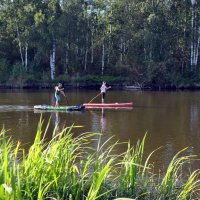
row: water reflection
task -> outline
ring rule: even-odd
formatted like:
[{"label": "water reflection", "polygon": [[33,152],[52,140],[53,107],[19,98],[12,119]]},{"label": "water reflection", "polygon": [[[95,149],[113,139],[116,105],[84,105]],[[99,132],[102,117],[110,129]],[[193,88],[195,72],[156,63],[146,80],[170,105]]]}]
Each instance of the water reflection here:
[{"label": "water reflection", "polygon": [[104,110],[104,108],[102,108],[101,115],[101,129],[102,133],[104,133],[106,129],[106,118]]},{"label": "water reflection", "polygon": [[198,119],[199,115],[199,111],[197,105],[193,104],[191,105],[190,106],[190,128],[191,132],[193,130],[197,130],[199,125],[198,126],[199,121],[199,117]]},{"label": "water reflection", "polygon": [[[85,132],[93,132],[102,133],[101,143],[114,135],[114,140],[118,140],[122,142],[130,141],[134,146],[137,141],[143,137],[146,131],[148,132],[145,148],[145,152],[147,155],[159,147],[164,146],[158,153],[156,152],[153,160],[156,164],[158,168],[162,168],[163,165],[167,165],[175,153],[188,146],[190,147],[188,151],[195,154],[200,155],[200,150],[199,146],[200,140],[200,92],[144,92],[116,91],[112,90],[107,98],[107,102],[115,102],[117,98],[121,102],[128,102],[133,101],[134,105],[133,110],[111,110],[105,109],[80,111],[76,112],[64,112],[34,111],[32,106],[44,104],[48,105],[54,104],[54,91],[24,91],[14,92],[9,90],[3,93],[0,91],[0,123],[1,128],[4,126],[6,130],[11,129],[10,133],[15,141],[21,141],[21,143],[30,145],[34,140],[38,122],[42,114],[44,121],[44,128],[51,116],[50,126],[47,137],[51,140],[53,131],[56,126],[57,132],[62,130],[63,127],[68,127],[74,124],[85,126],[82,128],[72,130],[77,134]],[[73,105],[78,105],[91,99],[96,93],[96,91],[88,90],[71,90],[66,92],[73,101]],[[124,148],[119,147],[118,152],[120,153],[124,151]]]},{"label": "water reflection", "polygon": [[60,133],[61,130],[59,125],[60,121],[60,119],[59,112],[55,111],[57,112],[52,112],[52,118],[54,125],[53,138],[56,134]]},{"label": "water reflection", "polygon": [[33,108],[29,106],[17,105],[0,105],[0,113],[5,112],[18,112],[22,111],[20,112],[24,111],[22,112],[28,111],[32,111],[33,109]]},{"label": "water reflection", "polygon": [[[92,131],[97,132],[105,133],[107,129],[107,125],[106,112],[104,108],[100,109],[102,110],[89,110],[88,112],[90,113],[91,117],[90,116],[91,120]],[[102,112],[101,113],[101,114],[98,113]]]}]

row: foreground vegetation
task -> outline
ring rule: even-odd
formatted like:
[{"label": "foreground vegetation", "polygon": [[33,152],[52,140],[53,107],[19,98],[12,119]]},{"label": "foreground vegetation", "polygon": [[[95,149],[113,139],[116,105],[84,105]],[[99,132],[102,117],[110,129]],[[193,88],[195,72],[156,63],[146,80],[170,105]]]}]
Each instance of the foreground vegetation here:
[{"label": "foreground vegetation", "polygon": [[83,77],[88,75],[97,76],[102,75],[117,77],[121,83],[132,84],[138,83],[144,85],[165,87],[200,86],[199,58],[200,22],[200,3],[196,0],[166,0],[162,1],[154,0],[125,0],[121,1],[117,0],[10,0],[0,0],[0,83],[5,85],[6,83],[23,85],[24,84],[32,85],[38,82],[48,83],[52,81],[70,81],[72,84],[75,79],[80,85]]},{"label": "foreground vegetation", "polygon": [[88,200],[103,199],[107,200],[122,197],[129,197],[134,199],[165,200],[170,200],[175,199],[179,200],[192,199],[199,199],[198,190],[200,189],[199,180],[200,170],[190,172],[187,177],[183,172],[183,167],[196,158],[192,155],[183,155],[184,149],[175,155],[168,167],[167,172],[161,176],[159,176],[153,173],[153,164],[148,163],[153,152],[144,160],[143,156],[146,136],[134,147],[128,146],[127,151],[120,155],[115,154],[115,147],[120,144],[117,142],[108,146],[108,141],[102,144],[97,140],[94,147],[92,143],[98,134],[94,133],[84,133],[77,137],[73,137],[71,132],[73,127],[63,129],[60,133],[56,133],[56,129],[54,130],[52,139],[45,143],[45,135],[49,128],[43,129],[42,126],[44,121],[40,120],[34,142],[27,153],[21,148],[19,143],[15,146],[12,140],[6,137],[6,132],[2,130],[0,136],[0,150],[1,154],[0,163],[0,199],[9,200],[35,199],[39,200],[46,199],[62,199],[79,200],[84,199]]}]

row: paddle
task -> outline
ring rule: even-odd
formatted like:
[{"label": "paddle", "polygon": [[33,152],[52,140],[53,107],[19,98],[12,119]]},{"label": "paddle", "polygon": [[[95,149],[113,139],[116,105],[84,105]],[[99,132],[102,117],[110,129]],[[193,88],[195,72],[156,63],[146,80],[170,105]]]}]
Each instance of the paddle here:
[{"label": "paddle", "polygon": [[97,94],[99,95],[97,95],[92,99],[87,103],[89,104],[90,103],[96,98],[100,95],[101,95],[101,91],[100,93]]},{"label": "paddle", "polygon": [[[101,92],[99,93],[92,99],[87,103],[89,104],[90,103],[96,98],[100,95],[101,95]],[[112,87],[110,86],[109,88],[108,86],[106,90],[110,89]]]},{"label": "paddle", "polygon": [[65,95],[66,102],[69,107],[69,102],[66,96]]},{"label": "paddle", "polygon": [[61,91],[61,92],[65,98],[67,104],[69,107],[69,102],[67,98],[67,97],[63,91]]}]

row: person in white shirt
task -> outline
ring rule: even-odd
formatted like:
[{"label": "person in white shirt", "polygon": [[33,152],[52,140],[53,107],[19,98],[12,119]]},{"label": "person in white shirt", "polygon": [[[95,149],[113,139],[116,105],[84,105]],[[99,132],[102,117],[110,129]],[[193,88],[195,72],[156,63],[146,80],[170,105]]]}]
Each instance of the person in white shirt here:
[{"label": "person in white shirt", "polygon": [[102,96],[102,103],[104,103],[105,95],[106,91],[111,88],[111,86],[107,87],[106,84],[106,83],[104,80],[100,89]]}]

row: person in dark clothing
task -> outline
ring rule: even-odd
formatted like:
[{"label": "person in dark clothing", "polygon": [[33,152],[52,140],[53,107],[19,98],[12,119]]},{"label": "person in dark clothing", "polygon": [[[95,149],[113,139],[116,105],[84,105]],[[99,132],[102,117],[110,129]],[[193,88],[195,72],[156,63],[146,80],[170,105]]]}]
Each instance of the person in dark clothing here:
[{"label": "person in dark clothing", "polygon": [[63,88],[61,83],[58,83],[57,87],[56,85],[55,88],[55,97],[56,101],[55,106],[58,107],[60,102],[60,98],[61,100],[60,95],[61,93],[64,97],[65,95],[65,94],[63,90],[65,89]]}]

